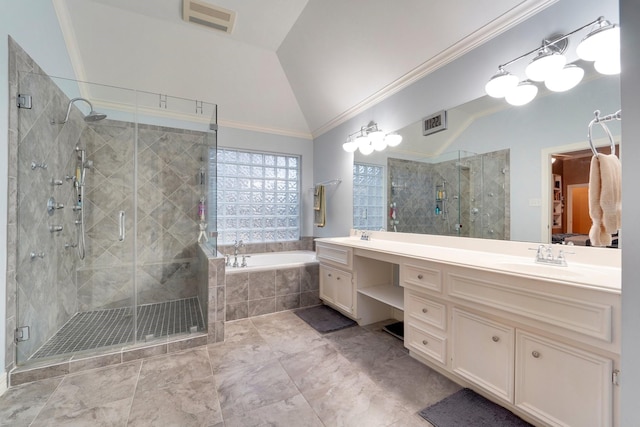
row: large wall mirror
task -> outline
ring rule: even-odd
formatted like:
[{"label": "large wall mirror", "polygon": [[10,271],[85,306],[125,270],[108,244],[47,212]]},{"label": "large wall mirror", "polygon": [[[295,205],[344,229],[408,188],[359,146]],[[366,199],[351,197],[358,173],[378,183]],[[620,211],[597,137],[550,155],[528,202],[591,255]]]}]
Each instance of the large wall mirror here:
[{"label": "large wall mirror", "polygon": [[[607,115],[620,109],[619,76],[604,76],[588,71],[581,84],[567,92],[557,93],[541,90],[537,98],[525,106],[513,107],[504,101],[486,96],[447,110],[447,130],[424,136],[422,120],[396,131],[403,136],[403,142],[398,146],[366,156],[356,151],[354,155],[354,227],[380,230],[539,242],[550,242],[553,235],[581,234],[568,229],[567,181],[558,178],[566,176],[578,181],[587,179],[590,154],[587,131],[596,109]],[[597,129],[594,133],[594,144],[605,152],[611,143],[605,133]],[[620,148],[620,121],[606,123]],[[569,182],[578,187],[586,182]],[[587,70],[594,66],[587,63],[582,66]],[[554,198],[561,197],[561,208]],[[572,170],[587,167],[587,172]],[[424,117],[435,112],[425,110]],[[562,191],[553,191],[559,184]],[[578,238],[577,244],[585,243]]]}]

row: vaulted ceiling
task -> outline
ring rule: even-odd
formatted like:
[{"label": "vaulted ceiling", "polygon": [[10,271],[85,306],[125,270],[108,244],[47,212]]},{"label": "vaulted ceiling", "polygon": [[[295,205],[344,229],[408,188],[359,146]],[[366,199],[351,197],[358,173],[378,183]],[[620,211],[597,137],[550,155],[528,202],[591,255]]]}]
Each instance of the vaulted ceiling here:
[{"label": "vaulted ceiling", "polygon": [[220,125],[308,138],[321,134],[538,11],[556,0],[453,0],[445,2],[432,0],[252,0],[201,0],[236,12],[236,21],[231,35],[182,20],[182,0],[53,0],[77,79],[87,81],[212,102],[219,105],[218,121]]}]

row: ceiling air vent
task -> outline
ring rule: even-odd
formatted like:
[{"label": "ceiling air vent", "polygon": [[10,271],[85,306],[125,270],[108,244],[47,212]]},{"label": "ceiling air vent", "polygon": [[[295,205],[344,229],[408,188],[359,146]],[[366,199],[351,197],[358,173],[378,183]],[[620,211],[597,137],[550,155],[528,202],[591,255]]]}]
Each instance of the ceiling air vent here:
[{"label": "ceiling air vent", "polygon": [[218,6],[195,0],[183,0],[183,20],[201,25],[231,34],[234,25],[236,13]]}]

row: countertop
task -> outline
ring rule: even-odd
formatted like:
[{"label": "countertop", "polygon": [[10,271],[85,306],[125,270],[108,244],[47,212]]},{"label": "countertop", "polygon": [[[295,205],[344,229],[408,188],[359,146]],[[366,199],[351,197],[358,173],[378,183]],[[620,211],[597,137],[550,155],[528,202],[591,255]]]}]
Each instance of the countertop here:
[{"label": "countertop", "polygon": [[[523,277],[531,277],[578,286],[594,288],[616,293],[621,292],[621,269],[617,260],[620,251],[613,249],[589,248],[578,248],[570,246],[552,245],[554,256],[562,248],[566,253],[568,266],[549,265],[535,262],[537,244],[520,242],[498,241],[488,242],[476,239],[437,236],[432,243],[429,236],[406,235],[406,242],[400,233],[372,232],[369,240],[361,240],[359,236],[315,239],[319,243],[328,243],[414,259],[430,261]],[[597,264],[593,255],[600,255]],[[487,246],[486,250],[482,249],[483,244]],[[597,251],[615,251],[614,253]]]}]

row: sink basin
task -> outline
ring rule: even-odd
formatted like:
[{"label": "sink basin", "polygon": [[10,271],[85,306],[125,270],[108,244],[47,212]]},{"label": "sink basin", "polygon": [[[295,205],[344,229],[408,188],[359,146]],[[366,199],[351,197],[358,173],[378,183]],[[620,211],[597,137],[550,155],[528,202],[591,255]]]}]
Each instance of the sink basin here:
[{"label": "sink basin", "polygon": [[569,266],[559,266],[536,263],[533,261],[526,262],[512,261],[499,261],[494,264],[497,269],[510,271],[514,273],[529,274],[540,276],[562,279],[577,279],[584,278],[598,270],[592,268],[581,266],[577,268]]}]

